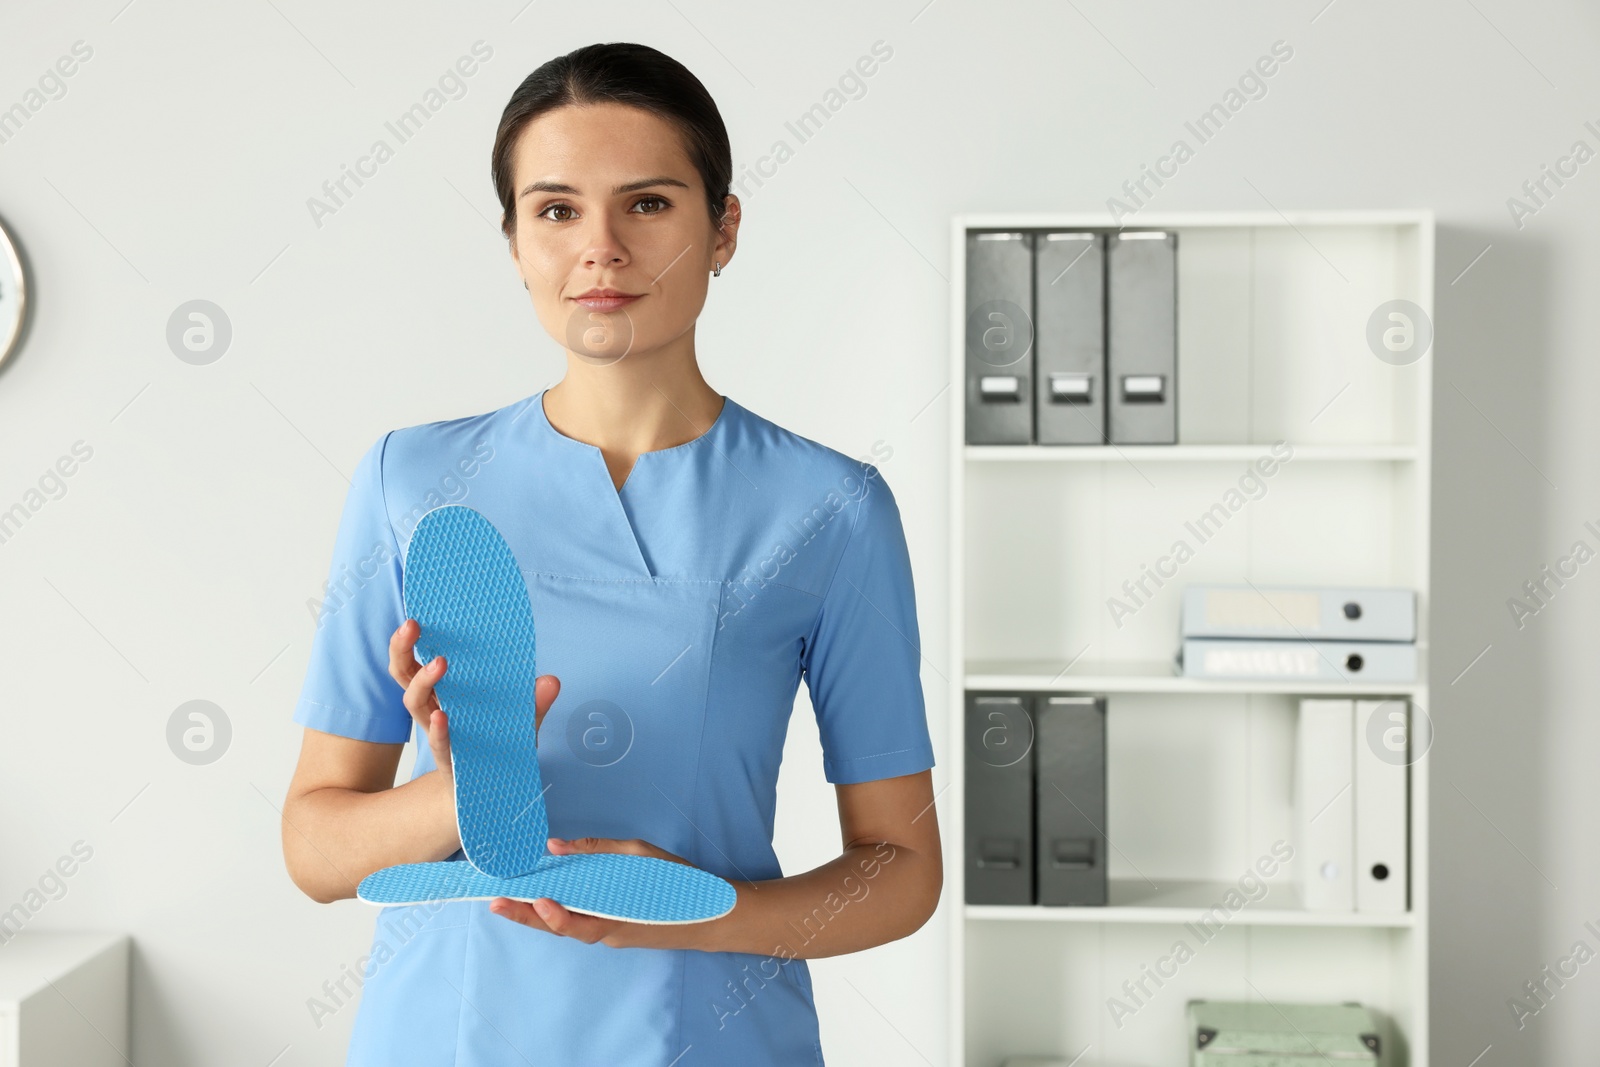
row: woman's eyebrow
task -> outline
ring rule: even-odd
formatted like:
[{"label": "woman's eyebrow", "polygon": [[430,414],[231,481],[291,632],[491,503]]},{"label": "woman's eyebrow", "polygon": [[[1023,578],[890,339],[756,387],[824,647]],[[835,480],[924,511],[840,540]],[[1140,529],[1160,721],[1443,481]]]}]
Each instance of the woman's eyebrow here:
[{"label": "woman's eyebrow", "polygon": [[[669,176],[657,176],[616,186],[612,191],[612,195],[621,195],[651,187],[664,185],[688,188],[685,182]],[[533,192],[546,192],[570,195],[580,195],[575,187],[559,182],[540,180],[531,183],[519,193],[519,198]]]}]

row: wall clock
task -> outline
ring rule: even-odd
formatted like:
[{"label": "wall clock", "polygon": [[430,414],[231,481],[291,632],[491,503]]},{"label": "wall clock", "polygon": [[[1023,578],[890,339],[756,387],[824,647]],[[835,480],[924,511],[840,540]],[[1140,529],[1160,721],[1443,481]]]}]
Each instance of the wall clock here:
[{"label": "wall clock", "polygon": [[0,221],[0,368],[4,367],[8,360],[20,346],[27,307],[28,289],[26,273],[18,247],[8,229]]}]

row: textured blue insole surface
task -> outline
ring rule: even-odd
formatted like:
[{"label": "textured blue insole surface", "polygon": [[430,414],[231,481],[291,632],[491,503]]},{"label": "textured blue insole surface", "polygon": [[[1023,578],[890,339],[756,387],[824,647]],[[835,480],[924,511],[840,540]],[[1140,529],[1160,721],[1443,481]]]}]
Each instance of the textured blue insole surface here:
[{"label": "textured blue insole surface", "polygon": [[448,721],[458,826],[465,860],[396,865],[370,874],[358,887],[358,898],[372,903],[393,904],[503,896],[528,900],[547,896],[576,911],[643,922],[669,923],[703,921],[724,914],[735,905],[733,885],[712,873],[668,860],[614,853],[551,856],[546,849],[548,825],[536,745],[534,622],[527,588],[513,553],[493,524],[472,508],[449,504],[424,514],[412,535],[404,567],[403,595],[407,616],[418,620],[417,658],[424,664],[442,654],[448,667],[433,689]]},{"label": "textured blue insole surface", "polygon": [[467,862],[451,861],[398,865],[375,872],[361,881],[357,897],[372,904],[415,904],[444,899],[484,899],[500,896],[529,901],[542,897],[553,899],[571,910],[604,917],[658,924],[699,922],[726,914],[735,906],[735,890],[727,881],[703,870],[667,860],[621,853],[587,853],[570,855],[545,855],[534,872],[515,878],[496,878],[477,871]]},{"label": "textured blue insole surface", "polygon": [[403,591],[406,613],[420,624],[417,652],[422,663],[444,655],[448,667],[433,689],[448,722],[456,807],[463,852],[484,873],[508,878],[532,870],[545,851],[547,826],[536,747],[535,692],[535,637],[529,596],[516,559],[494,525],[473,509],[452,505],[425,513],[412,535],[404,569]]}]

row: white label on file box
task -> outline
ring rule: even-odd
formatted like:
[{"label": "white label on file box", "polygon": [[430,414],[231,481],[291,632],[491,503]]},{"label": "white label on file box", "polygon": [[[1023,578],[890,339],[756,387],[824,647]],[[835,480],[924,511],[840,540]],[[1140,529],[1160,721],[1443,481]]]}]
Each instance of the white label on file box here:
[{"label": "white label on file box", "polygon": [[1160,400],[1164,393],[1164,377],[1159,375],[1129,375],[1122,378],[1124,399],[1133,400]]},{"label": "white label on file box", "polygon": [[1299,630],[1316,631],[1321,628],[1320,594],[1315,591],[1293,590],[1212,588],[1204,592],[1205,625],[1219,630],[1234,627],[1280,627],[1286,625]]},{"label": "white label on file box", "polygon": [[1049,380],[1052,397],[1070,400],[1088,400],[1092,395],[1092,377],[1087,374],[1052,373]]},{"label": "white label on file box", "polygon": [[1209,647],[1203,651],[1203,669],[1206,674],[1222,677],[1239,675],[1305,676],[1316,677],[1320,672],[1319,652],[1309,645],[1273,649],[1261,648],[1258,643],[1255,647],[1232,649]]},{"label": "white label on file box", "polygon": [[1019,379],[1015,376],[985,376],[980,379],[980,392],[986,396],[1015,396],[1019,390]]}]

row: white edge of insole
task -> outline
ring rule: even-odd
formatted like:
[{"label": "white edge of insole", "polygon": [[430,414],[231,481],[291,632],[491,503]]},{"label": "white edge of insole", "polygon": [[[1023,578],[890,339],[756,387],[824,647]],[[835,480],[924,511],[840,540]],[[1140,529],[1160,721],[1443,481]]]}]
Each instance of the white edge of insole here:
[{"label": "white edge of insole", "polygon": [[[503,898],[531,903],[534,899],[554,899],[545,897],[533,898],[507,897],[503,894],[441,898],[427,898],[409,901],[374,901],[359,896],[355,898],[371,905],[403,907],[432,903],[448,903],[460,900],[491,900]],[[635,918],[584,910],[562,904],[567,910],[597,917],[621,921],[651,925],[684,925],[708,921],[727,915],[732,911],[732,907],[721,913],[701,919],[667,920],[655,920]]]}]

